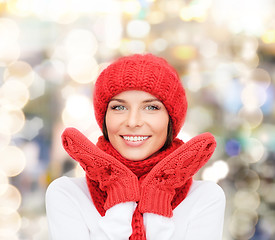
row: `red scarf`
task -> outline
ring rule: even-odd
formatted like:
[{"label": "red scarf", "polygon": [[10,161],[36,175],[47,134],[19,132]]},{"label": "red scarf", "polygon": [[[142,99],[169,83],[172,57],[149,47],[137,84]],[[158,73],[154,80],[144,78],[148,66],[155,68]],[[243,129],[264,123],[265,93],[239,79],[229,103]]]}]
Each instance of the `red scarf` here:
[{"label": "red scarf", "polygon": [[[161,151],[156,154],[145,160],[140,161],[136,161],[128,160],[121,156],[106,139],[102,136],[100,136],[96,145],[102,150],[108,154],[114,157],[130,169],[139,179],[143,179],[151,170],[155,165],[182,145],[183,143],[180,139],[175,139],[172,143],[170,147],[163,151]],[[86,175],[87,182],[90,193],[95,206],[99,213],[104,216],[106,211],[103,207],[107,197],[107,194],[99,188],[99,183],[92,180]],[[143,216],[136,207],[132,220],[132,225],[133,233],[129,239],[134,240],[146,240],[145,228],[143,224]],[[192,183],[192,177],[182,187],[176,189],[176,193],[171,204],[174,210],[183,200],[186,196]]]}]

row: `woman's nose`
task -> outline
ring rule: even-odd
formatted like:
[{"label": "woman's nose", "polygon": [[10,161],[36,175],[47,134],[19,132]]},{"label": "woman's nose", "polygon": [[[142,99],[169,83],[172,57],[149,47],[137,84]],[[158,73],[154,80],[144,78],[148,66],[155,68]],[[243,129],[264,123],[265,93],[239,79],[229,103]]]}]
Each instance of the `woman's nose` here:
[{"label": "woman's nose", "polygon": [[141,114],[138,110],[130,110],[127,117],[127,123],[126,123],[128,127],[133,128],[142,126],[143,122]]}]

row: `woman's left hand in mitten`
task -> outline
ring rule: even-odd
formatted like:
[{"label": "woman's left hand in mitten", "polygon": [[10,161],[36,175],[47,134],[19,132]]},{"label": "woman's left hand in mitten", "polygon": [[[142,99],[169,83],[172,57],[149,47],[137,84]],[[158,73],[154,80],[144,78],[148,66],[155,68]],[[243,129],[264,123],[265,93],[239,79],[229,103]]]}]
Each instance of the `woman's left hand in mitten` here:
[{"label": "woman's left hand in mitten", "polygon": [[193,138],[166,157],[155,166],[141,182],[140,191],[141,194],[138,206],[141,213],[154,213],[168,217],[172,217],[172,209],[171,202],[175,193],[175,189],[184,185],[211,157],[216,147],[216,142],[213,136],[209,133],[203,133]]}]

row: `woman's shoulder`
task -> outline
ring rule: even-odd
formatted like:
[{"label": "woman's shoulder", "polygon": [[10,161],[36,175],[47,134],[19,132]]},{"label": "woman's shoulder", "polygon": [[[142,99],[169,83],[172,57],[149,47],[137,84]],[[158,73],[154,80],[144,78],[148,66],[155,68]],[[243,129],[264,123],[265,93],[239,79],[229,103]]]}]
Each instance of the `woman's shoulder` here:
[{"label": "woman's shoulder", "polygon": [[202,181],[194,180],[192,184],[189,191],[187,196],[183,202],[186,205],[190,204],[190,206],[193,206],[197,205],[202,206],[215,203],[219,203],[223,205],[225,204],[225,195],[223,190],[217,183],[209,181]]},{"label": "woman's shoulder", "polygon": [[217,183],[209,181],[199,181],[195,180],[192,184],[187,196],[179,205],[175,210],[175,215],[181,219],[181,216],[183,213],[190,217],[200,214],[206,210],[204,209],[210,209],[214,208],[219,210],[217,211],[223,211],[226,202],[225,195],[223,190]]},{"label": "woman's shoulder", "polygon": [[210,181],[194,181],[187,197],[191,198],[188,200],[192,202],[193,206],[199,210],[200,209],[204,209],[206,208],[215,206],[220,209],[224,209],[226,203],[226,199],[225,194],[223,190],[217,183]]},{"label": "woman's shoulder", "polygon": [[225,197],[224,191],[223,190],[217,183],[210,181],[195,180],[191,186],[189,193],[189,195],[194,194],[201,196],[209,196],[211,197],[224,199]]},{"label": "woman's shoulder", "polygon": [[48,187],[48,190],[50,190],[54,188],[61,188],[78,187],[82,187],[86,185],[86,181],[85,177],[72,177],[62,176],[58,178],[57,178],[50,183]]},{"label": "woman's shoulder", "polygon": [[65,176],[58,178],[51,182],[47,189],[45,199],[45,203],[48,220],[52,223],[51,228],[58,232],[63,230],[57,229],[64,223],[71,225],[74,224],[76,228],[81,228],[85,230],[89,224],[89,228],[93,228],[97,223],[100,216],[95,207],[91,199],[85,177],[77,178]]},{"label": "woman's shoulder", "polygon": [[75,197],[73,198],[80,197],[86,197],[90,198],[90,196],[88,188],[85,177],[80,177],[76,178],[72,177],[62,176],[52,181],[49,185],[46,192],[46,196],[47,198],[52,197],[61,196]]}]

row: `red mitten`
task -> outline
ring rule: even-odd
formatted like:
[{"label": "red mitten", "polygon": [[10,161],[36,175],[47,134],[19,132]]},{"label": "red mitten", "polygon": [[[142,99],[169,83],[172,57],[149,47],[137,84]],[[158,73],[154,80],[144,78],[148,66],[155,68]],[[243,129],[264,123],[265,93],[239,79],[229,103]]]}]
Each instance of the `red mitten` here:
[{"label": "red mitten", "polygon": [[140,192],[141,192],[139,206],[140,213],[154,213],[168,217],[172,217],[172,211],[171,202],[175,193],[175,189],[181,187],[209,160],[214,151],[216,146],[216,142],[213,136],[209,133],[205,133],[195,137],[181,146],[168,156],[161,161],[152,169],[141,183]]},{"label": "red mitten", "polygon": [[119,203],[130,201],[138,201],[140,196],[139,191],[139,185],[137,176],[129,169],[115,158],[96,147],[91,141],[75,128],[66,128],[62,135],[62,139],[63,147],[74,160],[78,161],[90,179],[99,182],[100,189],[107,192],[107,198],[104,207],[106,210]]}]

